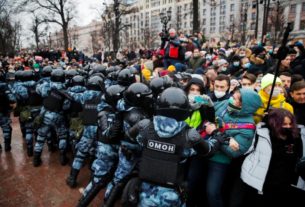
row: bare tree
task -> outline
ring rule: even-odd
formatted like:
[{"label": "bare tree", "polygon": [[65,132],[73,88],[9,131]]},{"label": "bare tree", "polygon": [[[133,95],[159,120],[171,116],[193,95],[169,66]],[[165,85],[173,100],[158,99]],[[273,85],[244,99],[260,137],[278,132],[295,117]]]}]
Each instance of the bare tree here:
[{"label": "bare tree", "polygon": [[30,30],[33,32],[36,46],[36,49],[39,50],[39,48],[40,38],[44,36],[46,34],[42,31],[40,31],[39,27],[43,22],[44,24],[44,21],[38,17],[34,12],[33,15],[32,24]]},{"label": "bare tree", "polygon": [[276,6],[273,7],[270,12],[268,22],[268,29],[267,31],[271,33],[271,41],[274,45],[279,44],[280,38],[282,35],[285,29],[284,25],[286,24],[286,21],[284,13],[284,7],[279,3],[281,2],[277,1]]},{"label": "bare tree", "polygon": [[153,48],[153,44],[158,38],[159,40],[159,36],[156,34],[154,34],[152,30],[150,29],[152,28],[147,27],[143,29],[142,29],[143,41],[141,41],[141,45],[145,48],[149,49]]},{"label": "bare tree", "polygon": [[200,27],[199,16],[199,1],[197,0],[192,0],[193,4],[193,33],[199,32]]},{"label": "bare tree", "polygon": [[39,9],[41,17],[42,20],[47,23],[54,23],[60,26],[63,32],[64,48],[67,52],[68,51],[69,43],[69,39],[68,32],[69,24],[74,17],[75,9],[76,7],[73,5],[72,0],[24,0],[24,4],[28,3],[29,8],[37,10]]},{"label": "bare tree", "polygon": [[122,19],[124,16],[138,11],[138,9],[137,8],[132,6],[132,5],[122,3],[122,0],[113,0],[113,4],[112,2],[109,6],[106,6],[105,15],[103,15],[102,19],[105,20],[108,27],[111,27],[112,35],[112,42],[113,52],[117,52],[120,46],[120,34],[125,28],[131,26],[128,24],[124,24],[122,23]]},{"label": "bare tree", "polygon": [[4,0],[0,0],[0,53],[4,54],[13,53],[20,47],[20,34],[21,26],[19,22],[14,22],[11,20],[11,16],[13,15],[15,11],[13,6],[12,5],[13,1]]}]

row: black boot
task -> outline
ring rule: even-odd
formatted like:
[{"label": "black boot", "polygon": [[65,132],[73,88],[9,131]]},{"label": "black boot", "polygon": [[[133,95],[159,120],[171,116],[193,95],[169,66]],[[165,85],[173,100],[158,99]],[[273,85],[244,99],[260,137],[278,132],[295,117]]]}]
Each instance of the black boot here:
[{"label": "black boot", "polygon": [[71,188],[75,188],[77,185],[77,177],[79,173],[79,170],[72,168],[71,167],[71,171],[69,176],[66,180],[67,185],[71,187]]},{"label": "black boot", "polygon": [[86,195],[87,196],[82,196],[82,198],[80,199],[78,204],[77,207],[87,207],[90,203],[96,196],[100,191],[101,189],[105,187],[105,186],[104,182],[102,182],[98,184],[93,184],[93,185],[91,189]]},{"label": "black boot", "polygon": [[56,149],[52,142],[47,144],[48,146],[48,151],[51,152],[55,152],[56,150]]},{"label": "black boot", "polygon": [[11,144],[9,142],[5,142],[5,152],[7,152],[11,151]]},{"label": "black boot", "polygon": [[35,167],[36,167],[40,166],[42,161],[41,160],[41,152],[34,152],[33,165]]},{"label": "black boot", "polygon": [[27,149],[27,153],[28,157],[32,157],[33,155],[33,146],[28,146]]},{"label": "black boot", "polygon": [[120,194],[121,194],[124,187],[124,184],[123,183],[119,183],[113,187],[107,200],[105,200],[103,205],[101,206],[104,207],[113,207]]},{"label": "black boot", "polygon": [[60,152],[60,162],[62,166],[66,165],[68,163],[68,159],[66,155],[66,152]]}]

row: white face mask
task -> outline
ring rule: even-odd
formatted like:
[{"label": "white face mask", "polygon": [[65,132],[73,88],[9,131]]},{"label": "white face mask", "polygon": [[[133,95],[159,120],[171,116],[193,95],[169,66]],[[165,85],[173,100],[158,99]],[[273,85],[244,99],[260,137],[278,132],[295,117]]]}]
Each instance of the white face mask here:
[{"label": "white face mask", "polygon": [[226,94],[226,92],[220,91],[214,91],[214,93],[215,97],[219,99],[220,98],[224,97]]},{"label": "white face mask", "polygon": [[240,62],[233,62],[233,65],[237,67],[240,65]]},{"label": "white face mask", "polygon": [[257,86],[256,88],[255,86],[255,89],[257,92],[261,90],[261,87]]},{"label": "white face mask", "polygon": [[[281,93],[282,92],[281,88],[275,87],[273,91],[272,96],[274,98],[278,97]],[[272,90],[268,91],[269,96],[271,92],[271,91]]]},{"label": "white face mask", "polygon": [[220,69],[223,71],[226,71],[227,69],[228,68],[224,66]]}]

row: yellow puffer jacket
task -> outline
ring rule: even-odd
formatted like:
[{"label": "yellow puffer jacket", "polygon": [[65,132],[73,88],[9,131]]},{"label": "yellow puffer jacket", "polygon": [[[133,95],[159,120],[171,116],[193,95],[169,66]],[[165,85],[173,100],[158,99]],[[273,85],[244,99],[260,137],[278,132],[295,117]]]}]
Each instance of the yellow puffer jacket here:
[{"label": "yellow puffer jacket", "polygon": [[[258,123],[263,120],[262,119],[264,114],[264,111],[267,107],[268,102],[269,98],[269,95],[262,90],[260,90],[258,94],[261,97],[262,105],[255,113],[254,118],[255,123]],[[293,113],[293,107],[288,103],[287,103],[285,98],[284,95],[280,94],[276,99],[272,99],[270,105],[270,107],[277,108],[282,108],[287,110]]]}]

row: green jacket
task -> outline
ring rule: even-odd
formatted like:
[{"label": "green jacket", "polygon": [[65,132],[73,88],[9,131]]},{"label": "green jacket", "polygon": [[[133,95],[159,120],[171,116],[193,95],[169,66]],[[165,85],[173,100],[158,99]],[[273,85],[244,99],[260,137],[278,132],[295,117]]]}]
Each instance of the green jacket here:
[{"label": "green jacket", "polygon": [[[216,104],[215,105],[215,109],[218,122],[221,126],[225,123],[250,123],[255,124],[253,117],[253,115],[257,109],[262,105],[261,100],[259,96],[255,91],[248,89],[240,89],[242,100],[242,108],[240,112],[236,113],[231,113],[227,112],[228,100],[225,100]],[[224,133],[233,138],[239,143],[239,150],[235,151],[231,150],[228,145],[222,143],[221,150],[214,155],[210,160],[221,163],[230,163],[232,158],[238,157],[244,154],[249,148],[251,146],[254,135],[255,130],[249,129],[232,129],[224,131]]]}]

